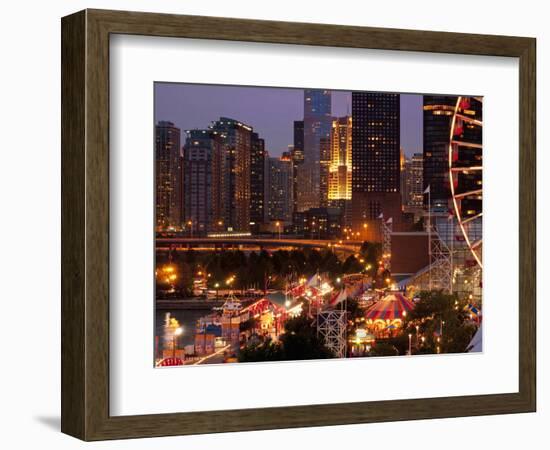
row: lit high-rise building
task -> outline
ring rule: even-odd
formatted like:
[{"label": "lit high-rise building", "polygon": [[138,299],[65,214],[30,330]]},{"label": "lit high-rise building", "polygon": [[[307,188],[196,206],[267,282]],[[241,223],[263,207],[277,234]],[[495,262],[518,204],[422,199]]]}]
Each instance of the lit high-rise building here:
[{"label": "lit high-rise building", "polygon": [[220,134],[224,143],[222,151],[213,160],[213,182],[219,185],[214,189],[216,197],[214,201],[214,212],[217,222],[223,224],[224,229],[235,231],[250,231],[251,179],[252,127],[234,119],[222,117],[211,125],[211,130]]},{"label": "lit high-rise building", "polygon": [[183,225],[185,229],[197,234],[201,234],[211,229],[215,229],[213,225],[212,206],[212,160],[214,155],[220,152],[221,141],[219,136],[210,130],[195,130],[186,131],[187,136],[183,150]]},{"label": "lit high-rise building", "polygon": [[352,115],[353,119],[352,136],[353,147],[352,156],[352,227],[356,230],[362,232],[368,229],[375,235],[363,237],[379,238],[373,226],[369,226],[369,221],[375,221],[382,215],[387,219],[392,218],[394,223],[401,221],[400,170],[400,96],[396,94],[361,92],[352,92]]},{"label": "lit high-rise building", "polygon": [[330,137],[322,137],[319,144],[320,150],[320,169],[319,167],[320,175],[319,204],[321,208],[325,208],[328,206],[329,198],[329,169],[331,157],[331,142]]},{"label": "lit high-rise building", "polygon": [[352,194],[352,117],[343,117],[333,121],[330,144],[331,149],[329,169],[329,190],[328,195],[329,201],[336,200],[351,200]]},{"label": "lit high-rise building", "polygon": [[252,133],[251,142],[250,182],[250,223],[254,230],[257,230],[260,224],[264,221],[265,209],[265,194],[264,190],[265,182],[265,144],[264,139],[260,138],[257,133]]},{"label": "lit high-rise building", "polygon": [[304,92],[304,162],[298,168],[298,183],[300,187],[297,192],[297,209],[301,211],[320,206],[321,200],[321,167],[320,163],[321,159],[321,138],[330,138],[330,133],[332,120],[331,113],[331,92],[327,90],[318,90],[306,89]]},{"label": "lit high-rise building", "polygon": [[423,208],[424,189],[423,184],[423,155],[419,153],[415,153],[409,159],[405,159],[402,171],[403,178],[402,195],[402,202],[405,212],[410,212],[414,213],[421,212]]},{"label": "lit high-rise building", "polygon": [[293,145],[291,151],[291,155],[293,162],[293,211],[297,211],[298,203],[297,205],[298,199],[298,178],[299,166],[304,162],[304,122],[303,121],[294,121],[293,128]]},{"label": "lit high-rise building", "polygon": [[294,121],[293,128],[293,144],[295,155],[292,156],[296,161],[303,162],[304,156],[304,120],[300,121]]},{"label": "lit high-rise building", "polygon": [[273,157],[267,158],[266,183],[267,213],[267,217],[269,221],[280,221],[289,223],[292,221],[293,205],[293,163],[290,155],[287,153],[279,158]]},{"label": "lit high-rise building", "polygon": [[330,144],[330,158],[328,174],[328,206],[340,208],[342,217],[342,224],[345,229],[351,226],[352,170],[352,120],[351,116],[346,116],[333,121],[332,126]]},{"label": "lit high-rise building", "polygon": [[174,123],[167,121],[159,121],[155,128],[155,181],[156,185],[155,218],[156,226],[158,230],[165,230],[171,228],[177,229],[181,228],[182,214],[181,166],[181,153],[180,142],[181,136],[180,129],[175,127]]},{"label": "lit high-rise building", "polygon": [[[430,185],[431,208],[436,211],[447,211],[449,207],[449,200],[451,196],[448,171],[448,160],[451,123],[457,99],[455,96],[430,96],[424,95],[423,101],[423,186],[425,190]],[[424,201],[426,205],[429,197],[425,196]]]},{"label": "lit high-rise building", "polygon": [[458,115],[456,120],[452,138],[452,153],[451,157],[454,169],[462,167],[466,169],[461,171],[456,170],[453,177],[455,193],[461,196],[457,203],[462,217],[471,219],[480,216],[482,212],[482,173],[480,169],[483,165],[482,150],[482,121],[483,117],[482,110],[482,103],[479,99],[472,97],[462,97],[457,106]]}]

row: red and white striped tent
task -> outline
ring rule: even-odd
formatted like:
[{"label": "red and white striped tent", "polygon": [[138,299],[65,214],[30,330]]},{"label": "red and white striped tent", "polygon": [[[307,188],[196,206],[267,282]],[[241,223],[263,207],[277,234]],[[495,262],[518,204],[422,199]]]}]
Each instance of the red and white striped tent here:
[{"label": "red and white striped tent", "polygon": [[373,305],[367,312],[365,316],[366,320],[376,321],[379,320],[392,322],[397,319],[401,320],[404,317],[415,307],[411,300],[404,296],[402,292],[391,292]]}]

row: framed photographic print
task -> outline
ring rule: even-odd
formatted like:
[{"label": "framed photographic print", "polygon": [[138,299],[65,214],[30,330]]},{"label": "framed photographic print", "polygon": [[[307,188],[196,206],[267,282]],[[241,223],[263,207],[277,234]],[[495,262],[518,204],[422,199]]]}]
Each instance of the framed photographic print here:
[{"label": "framed photographic print", "polygon": [[85,10],[62,19],[62,431],[85,440],[94,440],[389,421],[535,411],[536,400],[535,275],[535,39],[525,38],[95,10]]}]

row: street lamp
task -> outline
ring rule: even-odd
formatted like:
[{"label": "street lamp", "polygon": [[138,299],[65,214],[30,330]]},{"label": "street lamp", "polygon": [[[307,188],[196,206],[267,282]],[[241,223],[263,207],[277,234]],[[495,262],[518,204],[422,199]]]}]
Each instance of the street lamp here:
[{"label": "street lamp", "polygon": [[408,334],[409,344],[409,356],[413,355],[412,354],[412,334],[410,333]]},{"label": "street lamp", "polygon": [[277,220],[276,225],[278,232],[278,238],[280,241],[281,237],[281,232],[280,225],[281,225],[279,221],[278,222]]},{"label": "street lamp", "polygon": [[179,327],[175,329],[172,337],[173,341],[172,342],[173,352],[172,357],[175,358],[176,354],[176,341],[177,337],[181,335],[183,332],[183,328],[181,327]]},{"label": "street lamp", "polygon": [[191,238],[193,238],[193,223],[190,219],[187,223],[190,226],[190,230]]},{"label": "street lamp", "polygon": [[214,286],[216,290],[216,299],[218,299],[219,284],[217,281]]}]

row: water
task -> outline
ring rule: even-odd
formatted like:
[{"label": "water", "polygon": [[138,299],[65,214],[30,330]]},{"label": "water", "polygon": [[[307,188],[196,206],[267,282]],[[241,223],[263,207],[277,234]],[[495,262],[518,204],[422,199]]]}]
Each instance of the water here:
[{"label": "water", "polygon": [[206,310],[157,310],[155,316],[155,336],[159,336],[159,345],[161,345],[164,332],[165,315],[169,312],[171,317],[177,319],[180,325],[183,329],[183,333],[179,336],[178,341],[179,347],[182,348],[186,345],[190,345],[194,344],[194,338],[197,319],[209,314],[210,310]]},{"label": "water", "polygon": [[[183,333],[178,337],[178,347],[182,348],[186,345],[194,345],[194,340],[197,320],[211,313],[212,309],[196,310],[172,310],[158,309],[155,314],[155,336],[159,336],[159,346],[162,346],[162,340],[164,333],[165,316],[168,312],[172,318],[175,318],[183,329]],[[275,303],[283,305],[285,300],[284,294],[280,292],[269,293],[268,298]]]}]

